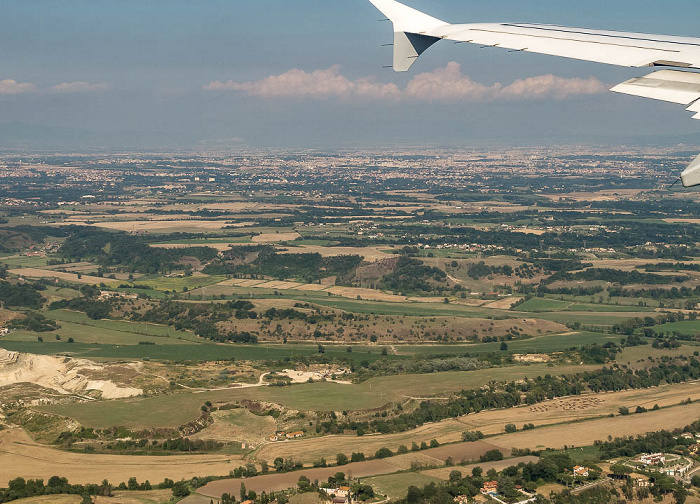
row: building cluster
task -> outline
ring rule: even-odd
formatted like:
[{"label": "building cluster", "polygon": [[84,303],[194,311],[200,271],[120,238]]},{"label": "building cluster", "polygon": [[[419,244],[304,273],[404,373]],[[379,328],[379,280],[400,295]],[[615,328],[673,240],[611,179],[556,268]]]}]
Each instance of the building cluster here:
[{"label": "building cluster", "polygon": [[286,433],[284,431],[280,431],[273,434],[268,437],[268,441],[274,442],[287,440],[299,438],[304,436],[304,431],[298,431]]},{"label": "building cluster", "polygon": [[646,469],[653,467],[655,471],[659,472],[668,476],[677,477],[684,477],[692,467],[693,463],[676,456],[670,457],[663,453],[651,453],[638,456],[634,461],[639,469]]},{"label": "building cluster", "polygon": [[321,488],[321,491],[325,492],[329,497],[332,504],[352,504],[351,488],[348,486],[341,486],[337,488]]}]

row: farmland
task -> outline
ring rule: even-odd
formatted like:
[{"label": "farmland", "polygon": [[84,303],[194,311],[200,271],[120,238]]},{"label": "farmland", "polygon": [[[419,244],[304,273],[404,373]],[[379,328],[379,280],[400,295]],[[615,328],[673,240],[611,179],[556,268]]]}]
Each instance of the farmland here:
[{"label": "farmland", "polygon": [[[438,373],[427,375],[406,375],[370,379],[358,385],[347,385],[332,383],[318,383],[298,385],[288,389],[275,387],[216,390],[193,394],[186,393],[105,403],[89,403],[48,406],[42,410],[73,418],[88,427],[103,428],[121,425],[132,428],[151,428],[164,425],[178,426],[196,417],[202,402],[207,400],[221,403],[251,399],[266,401],[293,409],[310,411],[333,410],[337,411],[372,409],[391,402],[401,402],[411,398],[417,391],[424,397],[471,388],[477,388],[490,382],[540,376],[544,373],[568,373],[597,368],[593,366],[551,367],[544,364],[514,368],[501,368],[478,371]],[[143,412],[137,417],[133,416],[134,409]]]},{"label": "farmland", "polygon": [[[239,497],[241,482],[258,495],[296,487],[301,474],[323,482],[340,471],[371,485],[378,499],[402,500],[409,486],[443,488],[458,469],[468,479],[477,465],[505,483],[533,483],[541,495],[563,491],[570,482],[566,472],[527,482],[520,462],[536,465],[551,455],[609,468],[611,461],[599,460],[619,438],[667,431],[668,450],[689,458],[700,415],[700,231],[697,193],[667,191],[662,182],[671,164],[686,163],[685,154],[670,151],[575,154],[565,151],[428,153],[276,154],[140,157],[68,156],[25,166],[0,155],[3,196],[0,203],[0,369],[6,387],[0,387],[0,481],[63,476],[76,483],[123,482],[134,476],[157,484],[165,479],[186,480],[194,503],[220,499],[224,491]],[[165,489],[117,492],[116,503],[165,503],[173,493]],[[290,493],[291,504],[317,504],[317,493]],[[219,477],[201,488],[195,477]]]}]

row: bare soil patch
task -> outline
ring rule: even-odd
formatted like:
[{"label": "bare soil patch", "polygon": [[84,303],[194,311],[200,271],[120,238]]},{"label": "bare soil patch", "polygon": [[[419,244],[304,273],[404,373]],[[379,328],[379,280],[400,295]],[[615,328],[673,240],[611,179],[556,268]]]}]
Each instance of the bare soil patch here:
[{"label": "bare soil patch", "polygon": [[[109,371],[107,366],[81,359],[18,353],[0,349],[0,387],[22,383],[31,383],[66,395],[87,393],[91,391],[99,391],[104,399],[128,398],[142,394],[144,390],[124,385],[120,385],[111,380],[101,379],[99,375],[90,376],[93,372],[102,374]],[[123,365],[126,372],[126,377],[133,376],[135,364]],[[109,375],[113,377],[119,376],[113,372]]]}]

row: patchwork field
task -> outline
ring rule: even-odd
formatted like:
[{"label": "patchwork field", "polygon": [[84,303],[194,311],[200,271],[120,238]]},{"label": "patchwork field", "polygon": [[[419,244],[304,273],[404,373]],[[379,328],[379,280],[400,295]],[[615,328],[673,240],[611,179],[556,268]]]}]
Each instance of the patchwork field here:
[{"label": "patchwork field", "polygon": [[405,402],[417,389],[422,394],[431,395],[468,388],[479,387],[492,381],[520,379],[526,377],[535,377],[546,373],[561,374],[598,368],[600,366],[561,366],[533,365],[513,368],[498,368],[474,371],[436,373],[424,375],[407,375],[373,378],[359,385],[347,385],[332,383],[317,383],[296,385],[292,387],[267,387],[208,391],[200,393],[184,393],[104,403],[88,403],[46,406],[42,410],[74,418],[84,426],[102,428],[122,425],[132,428],[175,427],[195,418],[203,402],[208,400],[217,403],[246,399],[271,402],[293,409],[323,411],[364,410],[378,407],[390,402]]}]

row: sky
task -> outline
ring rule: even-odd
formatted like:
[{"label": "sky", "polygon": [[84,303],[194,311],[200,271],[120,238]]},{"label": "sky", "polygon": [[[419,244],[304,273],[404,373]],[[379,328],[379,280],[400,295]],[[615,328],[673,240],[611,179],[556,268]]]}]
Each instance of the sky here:
[{"label": "sky", "polygon": [[[633,69],[442,42],[427,51],[406,75],[382,67],[391,63],[391,26],[368,0],[0,0],[0,150],[17,149],[74,150],[151,150],[253,147],[339,149],[363,147],[400,147],[589,144],[626,145],[700,143],[700,125],[682,107],[606,92],[614,84],[648,73],[649,69]],[[700,36],[696,21],[700,16],[698,0],[585,0],[405,0],[409,5],[449,22],[531,22],[674,35]]]}]

